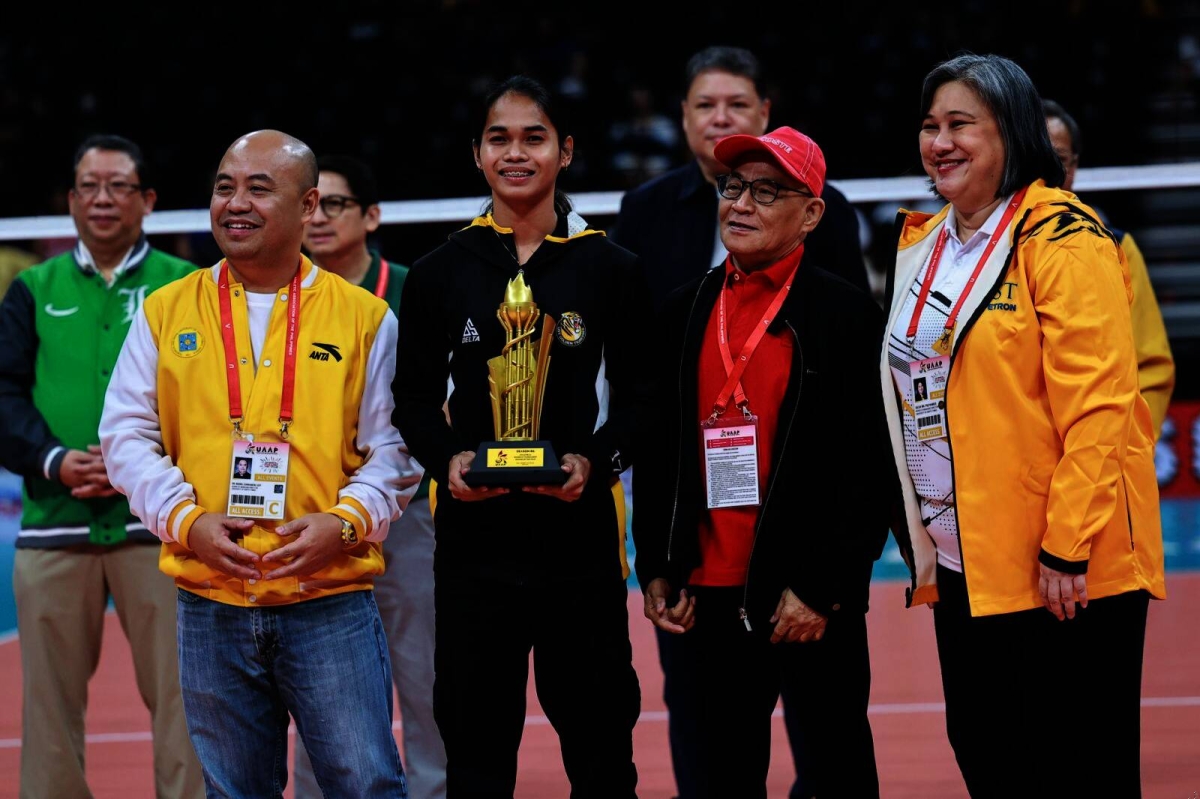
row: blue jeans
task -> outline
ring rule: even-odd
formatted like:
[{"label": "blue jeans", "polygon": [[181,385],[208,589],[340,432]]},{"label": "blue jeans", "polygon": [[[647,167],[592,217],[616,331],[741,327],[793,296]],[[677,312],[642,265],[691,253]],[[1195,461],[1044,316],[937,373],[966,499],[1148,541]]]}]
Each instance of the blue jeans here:
[{"label": "blue jeans", "polygon": [[[410,501],[399,521],[393,523],[383,547],[387,571],[374,579],[374,594],[385,628],[402,718],[405,774],[411,795],[417,799],[446,799],[446,754],[433,714],[434,652],[434,581],[433,564],[435,533],[428,498]],[[294,754],[292,784],[295,799],[321,799],[322,795],[302,742],[298,741]]]},{"label": "blue jeans", "polygon": [[179,589],[177,606],[180,677],[187,728],[203,769],[208,796],[251,799],[280,797],[287,782],[287,731],[290,712],[312,760],[315,774],[326,797],[407,797],[406,782],[392,730],[392,678],[387,646],[372,591],[355,591],[283,606],[246,608],[222,604]]}]

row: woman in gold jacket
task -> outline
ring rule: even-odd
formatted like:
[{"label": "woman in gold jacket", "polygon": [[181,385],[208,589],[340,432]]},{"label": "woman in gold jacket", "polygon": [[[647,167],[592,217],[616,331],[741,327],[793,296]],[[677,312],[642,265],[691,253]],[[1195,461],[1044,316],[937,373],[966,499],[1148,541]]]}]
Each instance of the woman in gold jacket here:
[{"label": "woman in gold jacket", "polygon": [[[1129,273],[1118,243],[1092,210],[1061,188],[1064,172],[1048,138],[1038,93],[1019,65],[998,56],[963,55],[939,65],[927,75],[922,89],[920,153],[935,194],[949,204],[937,215],[900,212],[896,267],[889,277],[889,319],[881,366],[882,389],[890,397],[889,428],[904,491],[908,536],[897,536],[914,577],[909,602],[932,604],[946,702],[947,732],[971,796],[1140,796],[1139,727],[1141,667],[1148,599],[1166,597],[1150,409],[1140,395],[1131,322]],[[1042,752],[1014,759],[1012,746],[1025,739],[1043,744]]]}]

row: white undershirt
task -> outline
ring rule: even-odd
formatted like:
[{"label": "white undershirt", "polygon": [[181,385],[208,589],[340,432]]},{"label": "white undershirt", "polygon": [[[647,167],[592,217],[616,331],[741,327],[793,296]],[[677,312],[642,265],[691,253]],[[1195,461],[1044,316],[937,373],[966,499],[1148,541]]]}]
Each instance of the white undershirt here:
[{"label": "white undershirt", "polygon": [[[928,532],[935,544],[940,566],[962,572],[961,556],[955,507],[952,460],[949,442],[944,438],[922,441],[917,438],[912,382],[908,368],[908,362],[936,357],[933,342],[942,336],[946,320],[965,288],[1008,204],[1007,200],[1000,203],[978,231],[962,244],[956,234],[955,212],[952,206],[944,226],[949,231],[940,262],[918,324],[917,334],[911,347],[906,343],[907,331],[921,286],[929,266],[928,259],[919,271],[905,298],[889,337],[889,362],[894,382],[906,405],[903,415],[903,431],[907,466],[920,504],[921,514]],[[957,326],[964,325],[972,310],[964,306],[957,320]]]},{"label": "white undershirt", "polygon": [[247,307],[252,351],[255,369],[257,371],[260,355],[264,347],[272,311],[275,306],[280,305],[286,312],[286,302],[278,302],[276,294],[245,292]]}]

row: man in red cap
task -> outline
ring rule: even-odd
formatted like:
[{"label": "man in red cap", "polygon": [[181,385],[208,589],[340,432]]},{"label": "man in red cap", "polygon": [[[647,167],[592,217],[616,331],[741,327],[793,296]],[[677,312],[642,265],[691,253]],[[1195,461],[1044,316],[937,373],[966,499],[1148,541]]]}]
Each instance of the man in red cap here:
[{"label": "man in red cap", "polygon": [[645,615],[660,629],[680,636],[684,664],[677,678],[697,710],[702,796],[765,797],[773,710],[783,689],[804,700],[799,712],[807,756],[805,787],[821,797],[878,797],[872,738],[866,714],[870,680],[865,619],[871,570],[887,536],[890,504],[900,492],[888,446],[877,372],[883,322],[879,307],[866,292],[804,261],[806,238],[822,219],[825,159],[815,141],[785,126],[761,136],[733,135],[720,140],[714,153],[726,172],[718,177],[720,236],[729,255],[724,264],[675,294],[663,313],[668,363],[657,391],[659,414],[647,428],[657,460],[637,469],[638,511],[634,518],[638,578],[645,591]]},{"label": "man in red cap", "polygon": [[[717,141],[734,134],[763,135],[770,127],[773,98],[767,88],[772,82],[764,63],[751,51],[738,47],[716,44],[697,51],[686,62],[680,109],[682,130],[691,158],[684,164],[623,194],[619,216],[608,234],[617,243],[639,255],[654,308],[659,310],[673,291],[725,262],[728,254],[718,231],[717,176],[726,170],[713,154]],[[836,187],[826,184],[820,195],[825,204],[820,226],[805,238],[806,266],[816,265],[869,291],[856,210]],[[680,643],[678,637],[656,629],[656,640],[663,679],[662,696],[669,715],[667,728],[677,799],[695,799],[698,793],[697,764],[700,759],[694,743],[692,709],[675,691],[675,649]],[[788,795],[790,799],[809,799],[812,795],[804,779],[806,755],[794,717],[792,699],[785,692],[782,702],[797,778]],[[632,503],[632,468],[623,474],[628,501]]]}]

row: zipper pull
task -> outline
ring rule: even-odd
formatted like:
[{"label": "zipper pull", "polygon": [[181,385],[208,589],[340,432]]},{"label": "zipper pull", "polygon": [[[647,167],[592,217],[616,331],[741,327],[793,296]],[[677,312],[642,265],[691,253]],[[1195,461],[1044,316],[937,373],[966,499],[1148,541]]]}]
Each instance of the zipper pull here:
[{"label": "zipper pull", "polygon": [[742,620],[745,627],[748,632],[752,631],[751,624],[750,624],[746,610],[743,608],[739,608],[739,618]]}]

